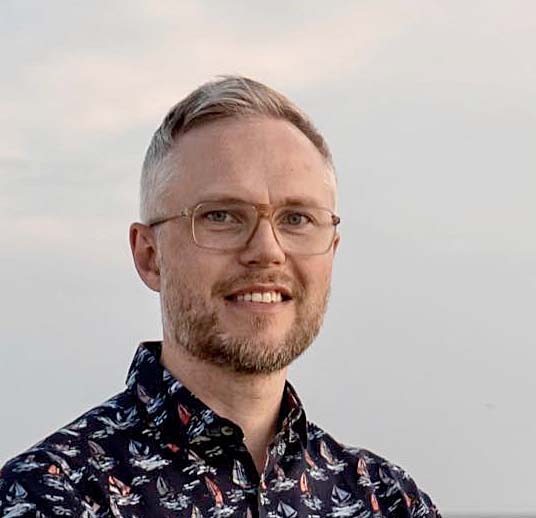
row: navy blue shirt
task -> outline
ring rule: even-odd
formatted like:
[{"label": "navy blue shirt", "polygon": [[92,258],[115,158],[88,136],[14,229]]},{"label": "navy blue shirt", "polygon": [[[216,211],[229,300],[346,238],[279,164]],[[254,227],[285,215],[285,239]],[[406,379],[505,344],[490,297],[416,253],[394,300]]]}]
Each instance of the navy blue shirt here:
[{"label": "navy blue shirt", "polygon": [[441,516],[428,496],[420,490],[404,470],[367,450],[342,445],[317,426],[307,421],[303,407],[291,385],[286,383],[280,414],[278,432],[270,446],[264,471],[260,476],[244,443],[242,430],[232,422],[217,415],[160,365],[161,342],[146,342],[139,346],[128,375],[126,390],[88,412],[6,464],[0,472],[0,516],[5,517],[189,517],[352,517],[367,518],[394,517],[436,518]]}]

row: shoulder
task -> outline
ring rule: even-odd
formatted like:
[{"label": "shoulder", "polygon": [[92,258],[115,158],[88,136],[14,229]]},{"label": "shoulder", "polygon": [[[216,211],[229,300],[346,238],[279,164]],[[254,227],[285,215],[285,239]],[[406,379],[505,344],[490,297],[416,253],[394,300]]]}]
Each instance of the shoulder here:
[{"label": "shoulder", "polygon": [[[80,416],[22,453],[11,459],[0,469],[0,515],[17,516],[39,516],[38,512],[59,515],[66,511],[68,516],[93,516],[90,511],[92,498],[88,490],[93,469],[91,463],[96,457],[101,463],[105,460],[122,434],[139,424],[138,412],[132,397],[126,390]],[[79,514],[72,514],[75,509]]]},{"label": "shoulder", "polygon": [[339,442],[328,433],[314,423],[308,422],[308,444],[314,453],[334,466],[337,459],[345,463],[344,475],[354,479],[357,485],[372,494],[381,508],[389,511],[394,516],[416,516],[424,518],[440,518],[440,513],[428,495],[418,487],[415,481],[403,468],[368,449],[346,445]]}]

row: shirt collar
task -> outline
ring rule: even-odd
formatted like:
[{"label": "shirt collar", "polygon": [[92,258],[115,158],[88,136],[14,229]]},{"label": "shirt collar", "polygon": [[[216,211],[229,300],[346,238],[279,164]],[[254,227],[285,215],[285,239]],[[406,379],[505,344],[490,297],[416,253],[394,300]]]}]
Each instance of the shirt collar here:
[{"label": "shirt collar", "polygon": [[[134,393],[138,408],[149,423],[160,430],[164,440],[169,440],[172,444],[180,439],[185,439],[189,442],[201,442],[208,436],[235,441],[244,439],[242,430],[231,421],[219,416],[194,395],[176,378],[159,363],[161,352],[162,342],[144,342],[139,345],[129,370],[126,382],[128,390]],[[307,446],[307,423],[304,409],[298,395],[288,380],[285,385],[279,420],[279,435],[285,437],[298,437],[303,447]]]}]

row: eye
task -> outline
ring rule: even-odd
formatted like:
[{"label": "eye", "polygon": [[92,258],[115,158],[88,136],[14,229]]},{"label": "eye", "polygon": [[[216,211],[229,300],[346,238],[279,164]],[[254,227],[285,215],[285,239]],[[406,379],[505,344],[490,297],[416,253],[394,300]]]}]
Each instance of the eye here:
[{"label": "eye", "polygon": [[223,210],[214,210],[204,214],[204,218],[211,222],[218,223],[229,223],[238,222],[238,219],[231,212]]},{"label": "eye", "polygon": [[288,212],[282,216],[281,221],[284,224],[291,226],[302,226],[312,222],[312,219],[306,214],[298,212]]}]

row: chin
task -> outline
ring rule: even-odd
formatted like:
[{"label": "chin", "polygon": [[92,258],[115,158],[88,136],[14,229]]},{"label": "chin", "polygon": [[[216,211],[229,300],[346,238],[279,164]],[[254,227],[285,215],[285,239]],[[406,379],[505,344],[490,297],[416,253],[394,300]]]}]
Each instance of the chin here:
[{"label": "chin", "polygon": [[248,344],[248,348],[253,349],[260,349],[258,348],[273,350],[279,347],[285,340],[287,333],[279,331],[275,332],[260,332],[238,333],[229,332],[224,334],[225,338],[233,342]]}]

